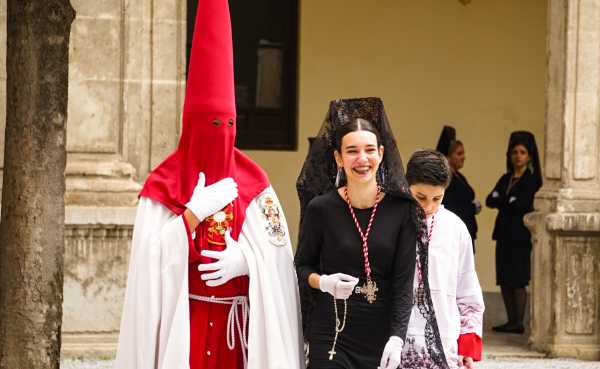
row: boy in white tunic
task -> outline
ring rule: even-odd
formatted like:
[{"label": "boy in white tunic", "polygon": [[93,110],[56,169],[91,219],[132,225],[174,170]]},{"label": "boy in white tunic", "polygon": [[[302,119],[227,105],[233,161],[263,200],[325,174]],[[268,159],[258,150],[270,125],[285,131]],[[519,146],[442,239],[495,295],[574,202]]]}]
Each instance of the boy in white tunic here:
[{"label": "boy in white tunic", "polygon": [[[458,216],[446,209],[441,203],[451,175],[446,158],[440,153],[432,150],[416,151],[408,162],[406,175],[411,193],[424,210],[427,218],[429,244],[428,249],[428,279],[436,317],[447,363],[450,368],[464,367],[468,369],[474,368],[474,361],[481,361],[482,345],[482,324],[484,305],[481,289],[475,269],[471,238],[465,225]],[[401,368],[430,368],[431,361],[425,348],[428,337],[423,335],[425,322],[416,303],[409,322],[407,338],[403,351]],[[424,268],[417,262],[415,281],[416,286]]]}]

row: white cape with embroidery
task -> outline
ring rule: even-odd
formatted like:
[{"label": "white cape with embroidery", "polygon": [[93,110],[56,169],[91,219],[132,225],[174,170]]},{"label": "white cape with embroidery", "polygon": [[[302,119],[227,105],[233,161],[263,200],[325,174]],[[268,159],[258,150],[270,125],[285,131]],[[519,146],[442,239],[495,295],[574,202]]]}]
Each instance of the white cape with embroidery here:
[{"label": "white cape with embroidery", "polygon": [[[190,348],[188,285],[188,241],[185,225],[181,216],[176,216],[160,203],[141,197],[138,207],[134,230],[124,306],[115,369],[188,369]],[[250,309],[248,335],[248,369],[304,369],[297,282],[287,224],[283,212],[279,214],[286,238],[284,246],[275,246],[282,240],[274,240],[268,233],[268,222],[261,209],[258,199],[265,194],[270,194],[278,205],[278,199],[271,186],[249,204],[241,233],[238,240],[249,267],[249,295]]]}]

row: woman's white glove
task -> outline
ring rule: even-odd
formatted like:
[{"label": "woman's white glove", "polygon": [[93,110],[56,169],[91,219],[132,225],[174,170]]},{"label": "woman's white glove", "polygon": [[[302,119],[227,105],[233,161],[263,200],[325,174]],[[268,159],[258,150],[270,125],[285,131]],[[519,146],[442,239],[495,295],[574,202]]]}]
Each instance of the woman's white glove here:
[{"label": "woman's white glove", "polygon": [[203,272],[212,271],[212,273],[205,273],[201,275],[201,279],[205,281],[207,286],[212,287],[219,286],[236,277],[248,275],[249,271],[247,262],[237,241],[232,239],[228,229],[225,234],[226,249],[222,251],[203,250],[200,255],[218,260],[214,263],[202,264],[198,265],[198,271]]},{"label": "woman's white glove", "polygon": [[404,342],[400,337],[396,336],[391,336],[385,346],[380,363],[379,369],[397,369],[401,362],[401,356]]},{"label": "woman's white glove", "polygon": [[222,209],[238,197],[238,189],[237,184],[232,178],[228,177],[221,180],[208,186],[205,186],[205,176],[203,172],[199,172],[198,181],[190,200],[186,203],[186,207],[202,222],[206,218]]},{"label": "woman's white glove", "polygon": [[331,275],[321,275],[319,281],[319,289],[323,292],[330,294],[337,299],[345,299],[349,298],[359,280],[358,278],[345,274],[341,273],[336,273]]}]

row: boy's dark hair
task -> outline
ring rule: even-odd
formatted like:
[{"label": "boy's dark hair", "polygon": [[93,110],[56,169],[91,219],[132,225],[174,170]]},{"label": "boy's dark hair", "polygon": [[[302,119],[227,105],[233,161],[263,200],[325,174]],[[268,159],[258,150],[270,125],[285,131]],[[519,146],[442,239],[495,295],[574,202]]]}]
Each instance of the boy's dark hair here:
[{"label": "boy's dark hair", "polygon": [[426,149],[428,150],[420,150],[413,153],[407,165],[406,177],[409,185],[420,184],[424,184],[447,187],[451,179],[451,171],[446,157],[438,151]]}]

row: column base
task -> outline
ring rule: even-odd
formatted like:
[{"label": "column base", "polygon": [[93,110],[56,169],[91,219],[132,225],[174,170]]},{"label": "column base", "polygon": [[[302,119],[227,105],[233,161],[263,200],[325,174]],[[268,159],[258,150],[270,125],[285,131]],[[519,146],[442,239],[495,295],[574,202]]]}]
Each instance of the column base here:
[{"label": "column base", "polygon": [[134,180],[135,170],[131,164],[116,160],[112,161],[74,160],[67,161],[66,176],[66,184],[65,205],[110,207],[119,206],[135,206],[137,202],[138,194],[142,187]]},{"label": "column base", "polygon": [[534,243],[532,263],[532,302],[531,306],[532,320],[530,342],[534,349],[544,351],[550,356],[594,360],[600,359],[600,329],[598,305],[600,298],[600,292],[597,287],[600,283],[600,270],[597,266],[600,262],[600,212],[556,212],[534,212],[525,217],[526,224],[531,229]]},{"label": "column base", "polygon": [[67,206],[65,216],[64,292],[63,311],[63,333],[76,334],[110,332],[119,332],[123,300],[126,284],[132,234],[136,211],[136,207],[89,207]]}]

